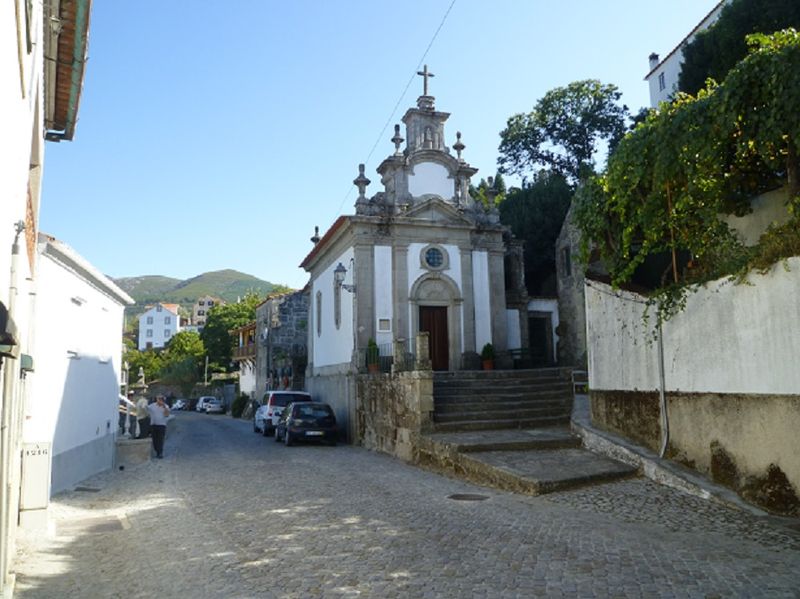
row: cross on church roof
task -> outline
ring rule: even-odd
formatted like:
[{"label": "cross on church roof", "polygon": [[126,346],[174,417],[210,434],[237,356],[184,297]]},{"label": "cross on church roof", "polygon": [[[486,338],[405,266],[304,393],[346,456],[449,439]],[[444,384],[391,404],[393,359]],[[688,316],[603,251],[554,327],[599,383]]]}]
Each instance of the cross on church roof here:
[{"label": "cross on church roof", "polygon": [[427,64],[425,64],[423,71],[418,71],[417,74],[423,77],[424,82],[423,91],[423,95],[426,96],[428,95],[428,78],[436,76],[432,73],[428,72]]}]

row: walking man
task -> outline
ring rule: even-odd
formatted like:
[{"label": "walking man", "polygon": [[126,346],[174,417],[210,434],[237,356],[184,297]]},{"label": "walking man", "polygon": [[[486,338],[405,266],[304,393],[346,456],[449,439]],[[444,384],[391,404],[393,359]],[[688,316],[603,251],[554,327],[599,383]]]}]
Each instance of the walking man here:
[{"label": "walking man", "polygon": [[153,447],[156,453],[156,457],[160,459],[163,458],[163,450],[167,421],[170,411],[165,403],[165,399],[163,395],[157,395],[155,403],[149,405],[148,409],[150,416],[150,422],[151,434],[153,441]]},{"label": "walking man", "polygon": [[138,439],[145,438],[150,435],[150,416],[148,407],[149,407],[147,399],[143,394],[136,403],[136,408],[138,428]]}]

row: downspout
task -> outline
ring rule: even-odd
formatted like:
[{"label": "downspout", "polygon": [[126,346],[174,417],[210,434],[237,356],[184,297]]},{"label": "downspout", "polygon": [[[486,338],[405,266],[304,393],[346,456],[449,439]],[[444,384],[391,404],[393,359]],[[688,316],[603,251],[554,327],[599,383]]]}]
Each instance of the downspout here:
[{"label": "downspout", "polygon": [[667,409],[665,385],[665,371],[663,341],[663,331],[660,319],[658,325],[658,357],[659,379],[660,386],[659,391],[660,409],[662,429],[662,437],[661,446],[659,454],[660,459],[664,457],[669,441],[669,422]]},{"label": "downspout", "polygon": [[[14,399],[17,370],[6,361],[3,379],[1,416],[0,417],[0,498],[0,530],[4,531],[0,535],[0,590],[5,587],[9,561],[9,532],[15,528],[10,522],[11,510],[10,500],[13,495],[11,485],[10,467],[13,461],[12,450],[12,418],[16,407]],[[25,225],[23,221],[19,221],[14,225],[16,230],[12,247],[8,304],[7,306],[9,317],[14,316],[17,291],[17,269],[20,250],[19,245],[20,234],[24,231]]]}]

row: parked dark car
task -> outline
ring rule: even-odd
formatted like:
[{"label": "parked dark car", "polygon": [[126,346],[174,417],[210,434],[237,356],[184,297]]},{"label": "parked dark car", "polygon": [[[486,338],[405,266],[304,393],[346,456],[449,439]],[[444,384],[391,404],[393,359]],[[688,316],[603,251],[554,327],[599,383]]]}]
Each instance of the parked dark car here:
[{"label": "parked dark car", "polygon": [[266,392],[262,400],[262,405],[258,408],[254,414],[253,423],[254,432],[262,432],[264,436],[272,436],[279,418],[285,407],[293,402],[308,401],[312,401],[312,397],[308,393],[300,391],[279,391],[275,390]]},{"label": "parked dark car", "polygon": [[320,402],[297,402],[289,405],[282,413],[275,428],[275,442],[283,440],[288,447],[298,441],[322,441],[332,445],[336,444],[338,436],[338,429],[334,412],[328,404]]}]

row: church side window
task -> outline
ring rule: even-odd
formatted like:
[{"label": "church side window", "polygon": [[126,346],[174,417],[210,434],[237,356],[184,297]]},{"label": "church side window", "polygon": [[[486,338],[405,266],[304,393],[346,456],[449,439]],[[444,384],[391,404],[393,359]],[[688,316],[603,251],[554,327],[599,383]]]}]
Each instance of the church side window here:
[{"label": "church side window", "polygon": [[317,335],[321,337],[321,327],[322,305],[322,296],[321,291],[317,291],[316,296],[316,325]]},{"label": "church side window", "polygon": [[334,307],[334,321],[337,331],[340,327],[341,323],[341,285],[337,285],[334,281],[333,287]]}]

